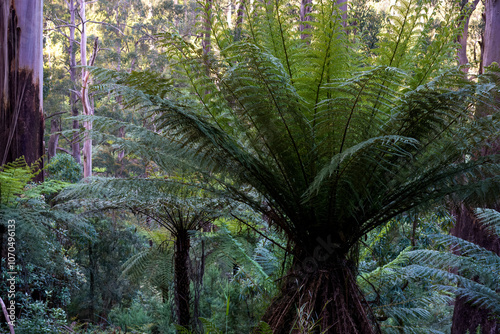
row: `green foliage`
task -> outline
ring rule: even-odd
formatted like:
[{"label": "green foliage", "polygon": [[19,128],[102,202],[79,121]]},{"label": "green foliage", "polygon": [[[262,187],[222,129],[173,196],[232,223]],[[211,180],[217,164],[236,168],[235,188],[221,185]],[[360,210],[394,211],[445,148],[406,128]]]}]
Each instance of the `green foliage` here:
[{"label": "green foliage", "polygon": [[24,188],[28,183],[38,172],[38,163],[28,166],[23,156],[12,162],[4,165],[0,167],[0,204],[5,205],[13,205],[17,197],[23,192]]},{"label": "green foliage", "polygon": [[82,166],[76,162],[74,158],[70,155],[65,153],[58,153],[53,157],[51,158],[50,163],[47,167],[47,170],[51,179],[53,179],[71,183],[76,183],[82,178],[83,172]]},{"label": "green foliage", "polygon": [[130,307],[125,309],[121,307],[115,308],[110,312],[108,317],[110,322],[115,326],[120,328],[125,331],[137,331],[143,332],[148,330],[151,326],[153,319],[144,308],[142,303],[135,298]]},{"label": "green foliage", "polygon": [[23,334],[48,334],[59,333],[65,331],[66,323],[66,314],[64,310],[60,308],[52,308],[48,307],[48,302],[37,301],[24,305],[22,313],[20,318],[17,322],[15,328],[16,333]]},{"label": "green foliage", "polygon": [[[497,271],[486,272],[487,266],[497,266],[497,258],[468,243],[429,234],[416,243],[436,248],[409,250],[409,239],[400,236],[400,228],[411,226],[413,212],[452,199],[480,203],[499,194],[498,179],[499,171],[498,156],[465,158],[498,137],[498,117],[475,119],[476,105],[489,102],[496,87],[493,75],[467,79],[454,65],[457,36],[461,28],[458,8],[442,5],[431,12],[429,0],[404,0],[397,2],[381,35],[370,35],[370,41],[378,40],[378,50],[361,50],[347,33],[341,14],[333,1],[318,1],[312,4],[310,27],[301,33],[295,5],[281,0],[245,6],[245,23],[235,33],[225,21],[222,4],[200,3],[199,16],[204,25],[199,33],[212,36],[212,50],[207,54],[194,42],[175,33],[160,34],[154,52],[166,48],[171,67],[155,64],[159,72],[92,69],[100,90],[119,101],[120,107],[106,109],[106,117],[93,117],[96,135],[105,148],[98,169],[118,176],[120,166],[111,166],[117,152],[124,152],[129,161],[145,161],[141,178],[114,179],[101,177],[65,190],[58,200],[70,200],[60,206],[74,209],[84,206],[89,214],[129,209],[140,217],[147,217],[150,230],[161,227],[169,231],[160,238],[150,235],[154,247],[129,252],[118,240],[131,240],[130,235],[104,228],[104,220],[94,221],[104,240],[80,239],[73,248],[80,264],[104,286],[104,277],[121,265],[126,275],[137,282],[146,275],[167,302],[171,303],[172,249],[166,240],[180,229],[200,230],[200,222],[225,214],[241,203],[264,215],[270,224],[256,224],[239,210],[232,210],[231,217],[255,227],[270,239],[275,237],[274,228],[284,233],[286,240],[271,246],[269,240],[238,235],[229,226],[212,233],[192,233],[192,258],[208,260],[202,288],[193,283],[192,290],[201,294],[200,313],[206,331],[243,333],[256,326],[268,299],[277,291],[271,279],[279,277],[279,264],[290,254],[299,260],[312,254],[319,237],[331,236],[343,255],[348,253],[354,262],[359,262],[361,273],[358,280],[386,332],[436,332],[434,324],[449,315],[450,291],[495,311]],[[124,326],[146,328],[152,317],[140,304],[114,309],[113,317]],[[293,320],[304,332],[321,319],[320,313],[330,305],[294,304],[298,316]],[[88,283],[74,305],[88,305],[86,311],[106,310],[104,300],[116,302],[121,298],[106,296],[100,287],[93,297]],[[111,112],[123,107],[152,117],[141,126],[117,119]],[[126,20],[127,12],[116,8],[115,0],[98,6],[116,14],[116,20]],[[442,248],[459,244],[463,255],[442,252]],[[450,266],[461,267],[460,276],[443,269]],[[163,3],[175,16],[179,17],[180,9]],[[112,250],[119,249],[130,258],[126,262]],[[155,319],[156,328],[173,329]],[[110,55],[118,68],[121,54]],[[119,51],[122,42],[117,39],[111,44]],[[467,275],[478,275],[481,281],[473,282]],[[409,282],[420,281],[416,287],[407,288]],[[364,235],[371,240],[363,250]],[[205,257],[205,245],[210,246],[210,254]],[[156,7],[149,11],[156,21]]]},{"label": "green foliage", "polygon": [[[149,157],[164,174],[173,169],[184,175],[197,175],[196,179],[159,178],[143,180],[98,180],[85,189],[115,197],[119,205],[162,203],[153,197],[159,192],[174,197],[184,188],[206,190],[217,199],[242,203],[268,217],[270,225],[285,233],[287,248],[298,262],[314,254],[318,238],[331,237],[340,255],[357,262],[360,243],[368,233],[413,210],[421,210],[451,200],[481,203],[498,195],[499,157],[495,155],[463,159],[497,138],[499,124],[497,115],[487,119],[475,119],[476,105],[489,102],[496,88],[494,76],[481,76],[468,81],[454,64],[460,13],[452,6],[429,12],[429,1],[401,0],[394,7],[388,25],[380,36],[376,56],[353,53],[359,49],[348,38],[341,13],[331,0],[312,4],[312,19],[304,37],[298,28],[297,12],[286,1],[258,2],[249,11],[239,39],[236,43],[216,7],[205,6],[200,9],[205,31],[213,36],[212,51],[207,54],[196,45],[174,33],[159,35],[160,46],[166,48],[173,62],[171,77],[148,72],[143,74],[94,69],[92,74],[102,82],[99,88],[120,96],[125,106],[149,113],[156,127],[154,132],[103,117],[93,118],[98,129],[110,133],[123,126],[134,135],[124,140],[108,134],[126,152]],[[406,328],[401,322],[419,317],[428,320],[434,315],[424,306],[436,299],[436,310],[450,298],[430,292],[416,298],[427,286],[407,297],[397,293],[414,272],[431,273],[424,265],[402,273],[394,268],[404,267],[410,252],[400,249],[399,257],[384,259],[382,266],[362,274],[366,281],[380,279],[387,296],[386,305],[405,307],[382,307],[375,312],[387,321],[388,327],[419,331],[423,321]],[[245,244],[225,235],[228,260],[241,264],[241,272],[255,270],[252,275],[266,277],[266,273],[245,249]],[[307,304],[296,293],[296,312],[317,321],[324,331],[332,324],[320,322],[333,311],[331,306],[314,300]],[[231,293],[218,298],[218,308],[226,308],[234,299]],[[70,197],[86,191],[75,187]],[[442,11],[448,11],[439,24],[437,19]],[[334,262],[327,269],[341,267]],[[153,75],[156,85],[148,85]],[[278,316],[284,320],[289,313]]]},{"label": "green foliage", "polygon": [[[451,321],[452,308],[450,304],[455,295],[469,300],[475,306],[489,309],[492,317],[498,317],[499,311],[499,256],[475,244],[450,235],[440,234],[447,231],[446,224],[452,218],[442,218],[437,215],[423,217],[410,216],[410,221],[419,221],[416,242],[416,250],[409,247],[404,248],[408,237],[400,236],[405,217],[397,224],[387,225],[377,233],[373,233],[373,242],[366,246],[358,282],[364,291],[369,302],[373,303],[375,315],[381,320],[381,329],[387,333],[396,333],[402,330],[406,333],[448,332]],[[498,225],[500,215],[493,209],[477,209],[477,216],[480,222],[490,227]],[[370,260],[370,256],[378,260],[375,265]],[[497,232],[491,228],[492,233]]]},{"label": "green foliage", "polygon": [[80,321],[98,321],[97,315],[106,317],[113,307],[121,304],[129,306],[137,291],[138,284],[134,284],[121,275],[121,267],[129,257],[141,250],[143,246],[143,241],[135,232],[135,227],[129,224],[129,217],[125,214],[116,215],[109,217],[101,215],[87,218],[95,231],[92,238],[83,237],[75,233],[71,235],[72,245],[68,252],[69,254],[81,268],[85,278],[84,282],[79,285],[77,289],[71,289],[71,302],[67,308],[69,316],[74,317]]},{"label": "green foliage", "polygon": [[168,293],[172,286],[174,274],[173,260],[174,252],[172,245],[169,242],[169,236],[159,231],[147,231],[146,229],[148,238],[152,246],[141,251],[135,254],[126,261],[122,266],[122,274],[128,277],[134,282],[142,284],[146,281],[148,282],[161,293],[163,299],[168,299],[169,295]]},{"label": "green foliage", "polygon": [[352,31],[352,35],[359,39],[360,46],[363,52],[367,53],[372,52],[375,48],[379,38],[380,32],[387,15],[384,11],[378,11],[373,7],[374,2],[365,0],[353,0],[348,3],[349,6],[348,10],[349,16],[351,19],[350,24]]}]

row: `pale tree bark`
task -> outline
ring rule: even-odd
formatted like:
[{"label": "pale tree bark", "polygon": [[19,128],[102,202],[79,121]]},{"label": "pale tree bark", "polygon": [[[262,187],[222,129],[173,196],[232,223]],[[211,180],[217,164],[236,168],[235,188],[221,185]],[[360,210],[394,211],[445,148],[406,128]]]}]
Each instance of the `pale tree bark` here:
[{"label": "pale tree bark", "polygon": [[[70,75],[70,79],[74,86],[73,89],[69,91],[70,97],[70,104],[73,118],[79,115],[77,106],[76,81],[77,80],[76,69],[75,36],[76,22],[76,8],[74,0],[69,0],[67,4],[70,14],[69,41],[69,48],[70,62],[69,67]],[[77,163],[81,163],[80,145],[79,136],[79,120],[73,120],[73,136],[71,144],[72,155]]]},{"label": "pale tree bark", "polygon": [[[85,0],[80,0],[80,18],[82,23],[80,48],[82,71],[82,86],[80,94],[80,98],[82,103],[82,107],[83,115],[90,117],[94,115],[94,109],[93,104],[89,96],[89,91],[88,87],[91,83],[91,78],[90,73],[86,67],[87,66],[93,66],[98,50],[98,38],[95,39],[93,52],[89,60],[87,60],[86,46],[87,42],[86,23],[86,12],[85,14],[86,4]],[[84,120],[83,125],[85,130],[85,134],[83,148],[83,156],[84,178],[90,177],[92,174],[92,137],[91,139],[92,124],[92,120]]]},{"label": "pale tree bark", "polygon": [[[43,155],[44,150],[43,145],[44,123],[42,94],[43,72],[42,14],[43,10],[43,0],[2,0],[0,4],[0,164],[2,165],[24,155],[27,164],[31,164],[39,160]],[[39,173],[36,180],[43,181],[43,173]]]},{"label": "pale tree bark", "polygon": [[232,1],[229,1],[228,4],[226,11],[226,18],[227,24],[230,30],[232,27],[233,23],[232,21],[233,5]]},{"label": "pale tree bark", "polygon": [[[461,8],[462,12],[461,22],[463,22],[463,27],[462,34],[458,36],[457,40],[461,47],[458,51],[458,57],[459,65],[465,65],[469,63],[467,55],[467,51],[468,33],[470,18],[472,14],[476,8],[480,0],[475,0],[471,3],[467,0],[462,0],[461,4]],[[468,67],[463,67],[462,70],[466,73],[469,71]]]}]

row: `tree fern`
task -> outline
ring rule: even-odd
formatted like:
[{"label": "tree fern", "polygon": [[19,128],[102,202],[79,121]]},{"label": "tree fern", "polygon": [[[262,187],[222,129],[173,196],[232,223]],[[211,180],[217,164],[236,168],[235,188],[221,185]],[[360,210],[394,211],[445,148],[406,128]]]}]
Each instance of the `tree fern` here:
[{"label": "tree fern", "polygon": [[[169,97],[153,96],[142,84],[126,82],[119,87],[128,91],[136,106],[144,107],[152,113],[161,142],[169,143],[165,149],[174,161],[201,174],[198,186],[250,206],[268,216],[272,226],[284,231],[292,248],[294,260],[281,293],[264,317],[275,331],[289,331],[295,312],[303,307],[306,314],[317,314],[323,328],[339,332],[370,333],[373,324],[363,308],[364,302],[354,279],[353,265],[361,238],[368,232],[405,212],[440,202],[447,198],[480,202],[499,193],[497,156],[493,155],[469,159],[462,159],[498,134],[498,119],[471,121],[477,104],[487,102],[495,88],[494,75],[466,81],[458,69],[438,68],[452,48],[453,31],[438,27],[437,33],[429,44],[423,36],[431,29],[425,1],[403,0],[395,5],[388,29],[380,44],[380,50],[375,60],[364,58],[343,62],[351,49],[342,31],[342,17],[328,2],[315,4],[309,42],[302,40],[298,29],[285,29],[287,24],[298,25],[295,14],[286,3],[279,1],[256,3],[255,15],[249,16],[244,29],[247,39],[213,52],[209,63],[196,47],[173,34],[166,34],[179,83],[186,86],[186,95],[175,92]],[[327,237],[335,247],[325,261],[317,261],[315,254],[319,241]],[[179,191],[179,180],[162,181],[164,193]],[[416,55],[424,49],[436,51],[436,56],[420,58]],[[317,268],[310,273],[307,264],[312,257]],[[454,14],[447,18],[447,22],[455,24]],[[317,70],[310,74],[306,69],[317,66]],[[334,319],[348,319],[342,323]]]}]

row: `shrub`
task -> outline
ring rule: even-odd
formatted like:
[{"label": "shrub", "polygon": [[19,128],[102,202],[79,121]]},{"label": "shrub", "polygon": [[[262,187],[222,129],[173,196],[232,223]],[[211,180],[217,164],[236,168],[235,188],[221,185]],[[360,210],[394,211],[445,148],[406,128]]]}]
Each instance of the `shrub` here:
[{"label": "shrub", "polygon": [[47,166],[47,170],[50,178],[67,182],[74,183],[78,182],[82,177],[83,174],[81,165],[77,163],[75,159],[71,155],[64,153],[57,153],[50,161],[49,165]]}]

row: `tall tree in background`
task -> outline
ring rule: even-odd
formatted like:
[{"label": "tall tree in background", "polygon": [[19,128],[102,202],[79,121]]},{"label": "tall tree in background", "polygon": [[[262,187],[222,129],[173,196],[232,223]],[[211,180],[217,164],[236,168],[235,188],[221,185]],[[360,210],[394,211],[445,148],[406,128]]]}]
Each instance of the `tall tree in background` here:
[{"label": "tall tree in background", "polygon": [[[70,13],[69,36],[68,41],[69,45],[68,52],[70,57],[69,62],[70,79],[72,83],[76,84],[76,52],[75,48],[76,44],[75,38],[76,20],[76,10],[75,0],[69,0],[67,4]],[[81,163],[80,143],[78,136],[79,125],[79,121],[75,119],[72,126],[74,130],[71,145],[71,149],[72,155],[77,162]],[[77,106],[77,101],[78,97],[76,93],[76,85],[69,91],[70,99],[71,114],[74,118],[79,114]]]},{"label": "tall tree in background", "polygon": [[496,0],[485,0],[485,21],[484,44],[483,65],[485,67],[489,66],[494,62],[500,63],[500,1]]},{"label": "tall tree in background", "polygon": [[[462,20],[460,20],[460,24],[463,25],[463,32],[459,35],[457,40],[461,47],[458,51],[458,59],[460,65],[465,65],[469,63],[467,55],[467,50],[468,34],[470,18],[472,14],[476,8],[480,0],[475,0],[471,2],[467,0],[462,0],[460,5],[462,12]],[[468,68],[464,67],[463,70],[468,73]]]},{"label": "tall tree in background", "polygon": [[[86,50],[87,46],[87,30],[86,7],[86,0],[80,0],[80,6],[81,32],[80,52],[82,69],[82,87],[80,93],[80,99],[82,103],[83,115],[90,117],[94,116],[94,106],[92,101],[89,96],[89,87],[91,83],[91,78],[90,73],[86,67],[87,66],[93,66],[97,55],[98,47],[98,38],[95,39],[93,51],[89,59],[87,59],[87,54]],[[82,122],[86,132],[84,136],[83,151],[83,156],[84,178],[90,177],[92,174],[92,140],[91,136],[92,126],[92,119],[87,119]]]},{"label": "tall tree in background", "polygon": [[[0,2],[0,142],[0,166],[21,156],[25,157],[27,163],[34,163],[43,156],[43,141],[44,125],[42,93],[43,71],[42,15],[43,5],[43,0],[14,0]],[[37,180],[43,180],[42,172],[37,176]]]},{"label": "tall tree in background", "polygon": [[[493,316],[488,309],[477,307],[473,305],[464,297],[456,297],[451,334],[474,333],[480,325],[482,333],[497,333],[500,329],[500,324],[495,316]],[[461,206],[456,214],[456,223],[451,233],[458,237],[474,243],[488,250],[500,255],[500,240],[497,235],[490,233],[476,216],[473,209],[466,203]],[[494,62],[500,63],[500,1],[494,0],[487,0],[485,3],[485,28],[483,41],[482,68],[490,66]],[[494,139],[477,154],[481,155],[498,154],[500,150],[500,139]],[[460,41],[462,45],[462,49],[459,54],[459,59],[460,65],[467,61],[466,54],[467,23],[464,28],[463,39]],[[481,118],[490,115],[494,111],[489,107],[485,105],[479,105],[476,116]],[[499,198],[492,198],[492,202],[497,202],[496,205],[492,203],[492,207],[498,210],[498,204]],[[499,105],[499,97],[497,94],[496,101],[490,101]],[[473,1],[472,6],[476,5],[478,1]]]}]

